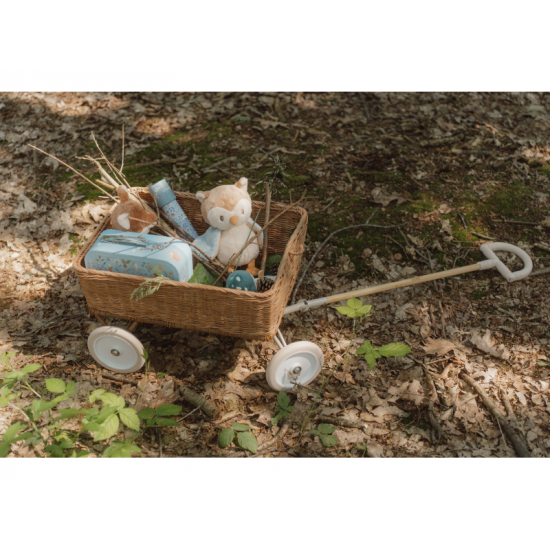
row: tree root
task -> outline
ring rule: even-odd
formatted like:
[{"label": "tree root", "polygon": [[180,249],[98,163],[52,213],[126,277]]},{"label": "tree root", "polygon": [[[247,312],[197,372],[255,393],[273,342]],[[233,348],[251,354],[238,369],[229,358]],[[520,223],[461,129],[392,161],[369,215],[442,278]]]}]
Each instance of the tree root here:
[{"label": "tree root", "polygon": [[510,425],[503,413],[489,397],[477,382],[476,382],[469,376],[464,373],[459,374],[478,394],[481,398],[484,404],[498,421],[503,430],[511,442],[516,452],[519,457],[530,457],[531,455],[525,443],[522,439]]}]

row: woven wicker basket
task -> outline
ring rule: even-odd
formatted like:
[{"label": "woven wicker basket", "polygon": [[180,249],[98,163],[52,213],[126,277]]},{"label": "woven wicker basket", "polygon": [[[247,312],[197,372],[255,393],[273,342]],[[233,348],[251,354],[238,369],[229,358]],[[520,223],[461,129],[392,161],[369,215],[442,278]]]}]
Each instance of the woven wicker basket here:
[{"label": "woven wicker basket", "polygon": [[[209,286],[171,281],[165,282],[155,294],[137,302],[130,299],[132,292],[146,279],[138,276],[86,269],[84,262],[85,255],[102,231],[110,228],[110,218],[106,218],[83,248],[73,264],[85,295],[91,313],[100,317],[109,317],[249,339],[270,340],[276,333],[300,268],[308,217],[304,208],[293,207],[275,221],[269,228],[268,254],[283,254],[275,286],[265,293],[256,293]],[[192,193],[176,193],[178,202],[200,235],[209,228],[200,211],[200,204]],[[264,202],[253,202],[252,219],[256,216],[258,209],[263,208],[257,222],[263,227]],[[143,199],[153,201],[147,188],[135,188]],[[271,208],[271,218],[277,215],[284,207],[272,203]]]}]

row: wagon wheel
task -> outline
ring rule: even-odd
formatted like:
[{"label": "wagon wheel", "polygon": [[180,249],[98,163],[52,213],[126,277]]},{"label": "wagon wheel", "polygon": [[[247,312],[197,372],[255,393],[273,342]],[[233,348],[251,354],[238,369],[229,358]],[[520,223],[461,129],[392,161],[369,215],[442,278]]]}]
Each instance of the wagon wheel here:
[{"label": "wagon wheel", "polygon": [[268,383],[271,388],[277,391],[294,389],[297,384],[305,386],[312,382],[319,374],[323,365],[324,359],[322,350],[315,343],[304,341],[299,341],[288,345],[284,345],[272,358],[266,370],[266,378]]},{"label": "wagon wheel", "polygon": [[111,371],[118,373],[131,373],[140,369],[143,365],[145,361],[143,354],[144,347],[141,343],[134,335],[127,331],[118,327],[110,326],[102,326],[92,331],[88,339],[88,349],[93,358],[102,366]]}]

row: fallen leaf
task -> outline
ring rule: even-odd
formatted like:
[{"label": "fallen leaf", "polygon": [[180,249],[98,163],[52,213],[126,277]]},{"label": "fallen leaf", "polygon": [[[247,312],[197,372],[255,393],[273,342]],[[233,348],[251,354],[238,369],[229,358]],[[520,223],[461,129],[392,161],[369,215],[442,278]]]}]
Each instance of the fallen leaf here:
[{"label": "fallen leaf", "polygon": [[446,219],[444,221],[443,219],[441,223],[442,227],[442,230],[452,236],[452,230],[450,224],[450,220]]},{"label": "fallen leaf", "polygon": [[374,442],[370,442],[367,446],[367,455],[371,458],[379,458],[383,457],[383,447],[379,444]]},{"label": "fallen leaf", "polygon": [[402,416],[406,414],[402,410],[395,406],[380,406],[372,411],[372,415],[380,417],[388,415]]},{"label": "fallen leaf", "polygon": [[372,190],[371,194],[373,198],[372,200],[377,203],[381,204],[386,207],[391,201],[396,200],[398,205],[406,201],[407,200],[400,195],[394,192],[390,194],[385,193],[380,187],[377,187]]},{"label": "fallen leaf", "polygon": [[521,404],[525,406],[527,405],[527,401],[525,396],[523,392],[517,391],[519,392],[515,392]]},{"label": "fallen leaf", "polygon": [[427,354],[443,356],[456,347],[456,344],[449,341],[445,339],[435,339],[429,338],[426,345],[422,346],[424,350]]},{"label": "fallen leaf", "polygon": [[473,332],[472,336],[470,340],[475,346],[484,351],[495,357],[500,358],[507,361],[510,357],[510,353],[503,344],[496,346],[493,338],[492,338],[490,330],[487,329],[483,337],[479,336],[479,332],[476,328]]}]

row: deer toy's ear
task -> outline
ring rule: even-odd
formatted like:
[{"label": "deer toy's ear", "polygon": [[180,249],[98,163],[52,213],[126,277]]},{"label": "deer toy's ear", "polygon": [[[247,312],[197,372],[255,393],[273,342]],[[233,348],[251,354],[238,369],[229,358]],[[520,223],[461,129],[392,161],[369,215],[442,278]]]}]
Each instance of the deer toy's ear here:
[{"label": "deer toy's ear", "polygon": [[125,188],[121,185],[117,188],[117,193],[120,200],[123,202],[129,201],[129,197],[128,193]]},{"label": "deer toy's ear", "polygon": [[199,201],[201,204],[209,196],[210,192],[210,191],[200,191],[196,193],[196,197]]},{"label": "deer toy's ear", "polygon": [[248,182],[247,178],[243,177],[235,184],[240,190],[247,191]]}]

